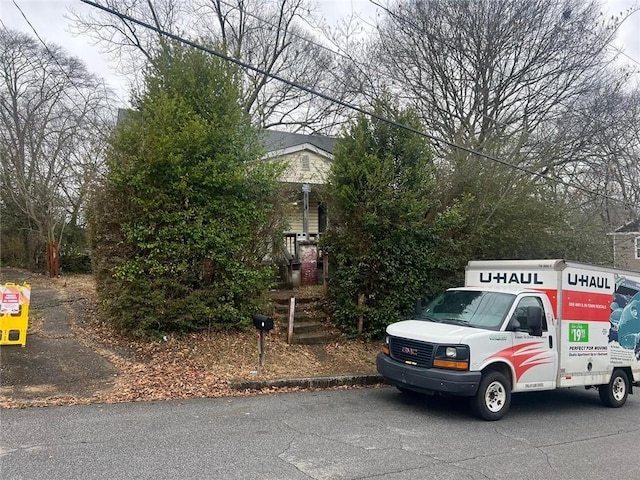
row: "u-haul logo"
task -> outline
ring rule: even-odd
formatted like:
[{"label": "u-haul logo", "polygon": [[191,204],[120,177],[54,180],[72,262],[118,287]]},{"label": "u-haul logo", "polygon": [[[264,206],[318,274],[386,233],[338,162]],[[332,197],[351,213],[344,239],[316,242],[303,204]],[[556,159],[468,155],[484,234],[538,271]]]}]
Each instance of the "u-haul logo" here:
[{"label": "u-haul logo", "polygon": [[593,288],[604,289],[610,290],[609,278],[592,275],[578,274],[574,274],[568,273],[567,278],[567,282],[569,285],[576,286]]},{"label": "u-haul logo", "polygon": [[529,285],[543,285],[543,281],[539,278],[538,273],[514,272],[480,272],[480,283],[506,284]]}]

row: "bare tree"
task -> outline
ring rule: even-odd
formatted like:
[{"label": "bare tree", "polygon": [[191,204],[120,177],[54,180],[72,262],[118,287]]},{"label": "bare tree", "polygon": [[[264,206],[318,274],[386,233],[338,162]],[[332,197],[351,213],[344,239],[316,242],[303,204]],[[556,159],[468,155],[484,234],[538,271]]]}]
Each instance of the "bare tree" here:
[{"label": "bare tree", "polygon": [[0,139],[4,148],[0,150],[1,188],[2,204],[26,231],[35,230],[40,244],[46,244],[49,250],[48,259],[55,261],[47,266],[50,274],[57,274],[59,244],[65,225],[71,220],[77,222],[81,212],[87,185],[102,159],[98,149],[105,134],[106,98],[108,94],[97,78],[90,74],[79,60],[69,56],[57,45],[43,45],[27,35],[13,30],[2,30],[0,34]]},{"label": "bare tree", "polygon": [[[428,130],[447,141],[499,156],[510,162],[519,163],[532,156],[521,154],[535,151],[536,132],[564,110],[566,105],[588,92],[593,81],[606,67],[609,60],[603,53],[612,33],[600,20],[597,2],[578,0],[476,0],[472,1],[438,0],[423,1],[403,0],[386,9],[387,15],[379,26],[376,44],[376,59],[379,65],[379,81],[420,111]],[[549,158],[544,161],[539,156],[532,161],[540,171],[548,166]]]},{"label": "bare tree", "polygon": [[[597,97],[605,91],[620,91],[620,79],[611,74],[612,61],[607,49],[621,20],[601,17],[598,2],[587,0],[399,0],[395,2],[375,3],[384,11],[369,48],[372,56],[369,68],[361,70],[369,77],[360,82],[375,98],[383,89],[420,112],[426,132],[445,141],[434,143],[440,169],[441,203],[444,207],[461,198],[470,198],[468,232],[476,255],[495,254],[506,251],[498,243],[508,238],[513,245],[522,240],[520,233],[531,227],[536,212],[529,207],[550,208],[543,216],[537,215],[535,222],[556,215],[555,228],[564,232],[563,218],[555,213],[575,209],[575,215],[566,215],[567,223],[593,212],[594,198],[584,191],[596,186],[611,193],[613,184],[593,183],[597,168],[589,168],[586,158],[597,149],[596,141],[607,125],[589,120],[588,99]],[[493,237],[499,249],[492,252],[485,250]]]},{"label": "bare tree", "polygon": [[[129,79],[132,85],[137,85],[147,64],[153,64],[154,58],[158,58],[158,49],[168,48],[168,43],[164,36],[152,30],[100,10],[95,10],[87,14],[72,11],[70,16],[73,24],[72,31],[86,38],[92,38],[110,57],[119,71]],[[101,4],[120,13],[149,23],[158,29],[172,32],[177,35],[182,35],[187,31],[188,16],[185,2],[177,2],[173,0],[106,0]]]},{"label": "bare tree", "polygon": [[593,88],[593,95],[586,97],[558,120],[556,131],[561,132],[563,137],[575,139],[575,151],[581,154],[572,164],[566,164],[556,173],[571,180],[573,184],[579,185],[592,194],[581,192],[582,203],[596,206],[608,228],[613,229],[631,220],[637,219],[640,214],[640,90],[626,88],[627,74],[617,74],[618,83],[609,82]]},{"label": "bare tree", "polygon": [[[255,123],[263,128],[282,127],[295,131],[324,132],[331,130],[342,118],[344,107],[336,103],[323,100],[292,85],[273,79],[273,75],[345,101],[354,96],[344,89],[334,54],[317,40],[304,25],[316,15],[308,0],[193,0],[189,2],[173,0],[152,1],[146,0],[107,0],[104,5],[178,36],[210,46],[224,54],[254,67],[243,72],[243,108],[251,115]],[[90,35],[119,59],[127,58],[136,71],[141,71],[141,60],[152,62],[154,49],[167,47],[163,37],[128,20],[106,12],[96,10],[89,15],[75,15],[75,30]]]}]

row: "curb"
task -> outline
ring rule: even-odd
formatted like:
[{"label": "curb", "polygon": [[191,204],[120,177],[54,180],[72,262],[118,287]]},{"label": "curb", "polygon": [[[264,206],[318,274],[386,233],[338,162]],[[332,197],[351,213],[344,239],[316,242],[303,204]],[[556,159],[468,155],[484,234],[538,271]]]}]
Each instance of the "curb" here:
[{"label": "curb", "polygon": [[266,388],[289,388],[293,387],[308,388],[324,388],[340,386],[353,386],[374,385],[386,383],[381,375],[343,375],[339,376],[313,377],[269,380],[228,381],[229,388],[240,390],[258,390]]}]

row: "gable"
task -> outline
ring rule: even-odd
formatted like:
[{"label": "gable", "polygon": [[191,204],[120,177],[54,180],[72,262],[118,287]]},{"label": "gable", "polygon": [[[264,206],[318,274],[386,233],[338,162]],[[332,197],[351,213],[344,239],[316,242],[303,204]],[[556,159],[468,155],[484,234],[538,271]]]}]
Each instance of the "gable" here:
[{"label": "gable", "polygon": [[325,184],[326,180],[331,164],[331,158],[324,152],[318,152],[306,148],[280,155],[272,156],[271,159],[281,161],[286,164],[286,168],[280,179],[281,182],[294,183]]},{"label": "gable", "polygon": [[336,138],[316,135],[305,135],[274,131],[265,131],[265,147],[267,151],[266,158],[270,160],[277,160],[286,163],[286,170],[280,178],[280,182],[291,183],[325,184],[331,164]]}]

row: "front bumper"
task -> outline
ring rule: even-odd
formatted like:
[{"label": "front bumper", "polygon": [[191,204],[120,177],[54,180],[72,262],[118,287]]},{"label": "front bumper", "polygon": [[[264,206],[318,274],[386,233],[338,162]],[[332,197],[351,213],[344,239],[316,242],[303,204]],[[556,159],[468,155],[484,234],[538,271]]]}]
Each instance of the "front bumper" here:
[{"label": "front bumper", "polygon": [[378,353],[376,361],[377,370],[380,375],[384,377],[387,382],[398,387],[424,393],[441,393],[462,396],[472,396],[476,394],[481,378],[481,372],[453,371],[431,368],[423,368],[405,364],[394,360],[382,353]]}]

